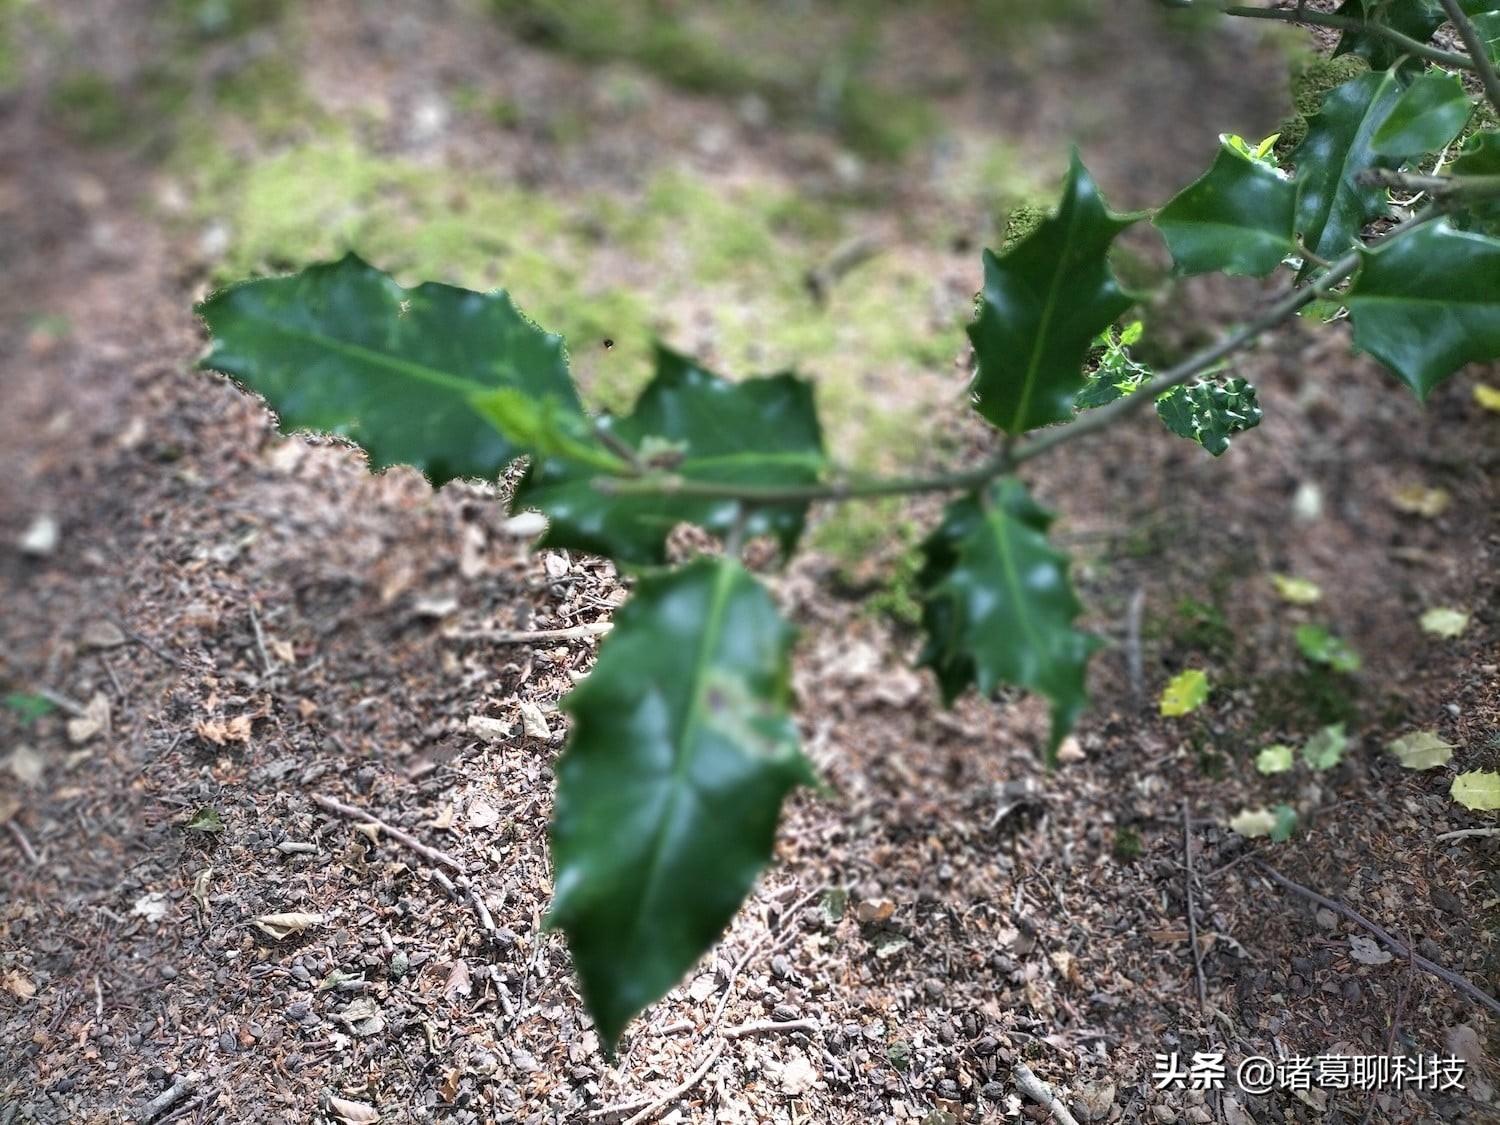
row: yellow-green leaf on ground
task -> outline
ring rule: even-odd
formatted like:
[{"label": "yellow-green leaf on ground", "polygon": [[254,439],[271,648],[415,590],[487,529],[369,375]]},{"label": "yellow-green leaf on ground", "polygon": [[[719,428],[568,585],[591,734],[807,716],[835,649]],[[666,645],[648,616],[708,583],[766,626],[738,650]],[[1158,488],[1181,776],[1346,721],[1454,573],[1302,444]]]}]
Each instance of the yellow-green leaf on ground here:
[{"label": "yellow-green leaf on ground", "polygon": [[1162,691],[1159,703],[1160,713],[1164,716],[1175,717],[1187,715],[1198,709],[1207,699],[1209,692],[1209,683],[1205,672],[1198,669],[1188,669],[1174,676]]},{"label": "yellow-green leaf on ground", "polygon": [[1473,396],[1476,402],[1483,408],[1495,412],[1500,412],[1500,389],[1483,383],[1476,383],[1473,388]]},{"label": "yellow-green leaf on ground", "polygon": [[1467,808],[1478,811],[1490,811],[1500,809],[1500,773],[1493,771],[1470,771],[1457,775],[1453,780],[1450,792],[1453,800]]},{"label": "yellow-green leaf on ground", "polygon": [[1420,619],[1421,628],[1429,634],[1444,638],[1455,638],[1462,634],[1467,627],[1470,619],[1467,613],[1448,607],[1438,607],[1424,612]]},{"label": "yellow-green leaf on ground", "polygon": [[1348,741],[1344,723],[1338,723],[1323,727],[1306,741],[1302,749],[1302,757],[1309,767],[1317,771],[1327,770],[1338,764],[1347,746]]},{"label": "yellow-green leaf on ground", "polygon": [[1269,775],[1289,771],[1294,765],[1294,752],[1291,746],[1283,744],[1276,744],[1265,748],[1257,755],[1256,762],[1257,769],[1260,773]]},{"label": "yellow-green leaf on ground", "polygon": [[1276,825],[1276,815],[1266,808],[1243,810],[1230,819],[1228,827],[1236,833],[1247,838],[1255,838],[1269,835]]},{"label": "yellow-green leaf on ground", "polygon": [[1428,518],[1434,518],[1447,509],[1451,502],[1451,496],[1446,490],[1413,483],[1398,487],[1390,493],[1390,501],[1398,510]]},{"label": "yellow-green leaf on ground", "polygon": [[1282,842],[1289,838],[1297,824],[1297,812],[1287,804],[1279,804],[1273,809],[1260,808],[1242,810],[1229,821],[1229,828],[1243,837],[1252,838],[1267,836],[1274,842]]},{"label": "yellow-green leaf on ground", "polygon": [[1420,731],[1395,739],[1387,747],[1405,769],[1423,770],[1437,767],[1446,763],[1452,758],[1453,746],[1445,741],[1434,731]]},{"label": "yellow-green leaf on ground", "polygon": [[1314,604],[1322,599],[1322,591],[1318,586],[1309,580],[1286,575],[1273,573],[1270,577],[1276,592],[1281,598],[1291,604],[1300,605]]}]

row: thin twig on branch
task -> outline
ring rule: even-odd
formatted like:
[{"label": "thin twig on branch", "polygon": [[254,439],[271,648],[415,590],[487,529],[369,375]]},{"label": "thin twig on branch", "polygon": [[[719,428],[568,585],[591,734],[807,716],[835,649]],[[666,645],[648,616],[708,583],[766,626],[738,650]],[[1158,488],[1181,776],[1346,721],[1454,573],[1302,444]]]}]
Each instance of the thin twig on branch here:
[{"label": "thin twig on branch", "polygon": [[[1254,318],[1210,346],[1159,374],[1131,393],[1017,444],[1007,443],[995,456],[973,468],[921,477],[900,477],[859,480],[846,479],[801,486],[762,486],[692,479],[677,475],[594,478],[593,488],[607,495],[656,495],[727,499],[762,504],[839,501],[931,492],[972,490],[1061,445],[1096,432],[1156,401],[1161,394],[1206,372],[1354,274],[1361,261],[1362,245],[1339,258],[1308,284],[1291,290]],[[1387,242],[1436,217],[1437,209],[1427,207],[1389,229],[1371,244]]]},{"label": "thin twig on branch", "polygon": [[1387,25],[1307,8],[1303,2],[1292,8],[1268,8],[1212,2],[1212,0],[1163,0],[1167,7],[1187,9],[1207,9],[1231,16],[1321,27],[1361,33],[1384,39],[1400,48],[1405,53],[1457,69],[1476,70],[1475,61],[1467,55],[1438,48],[1411,37]]},{"label": "thin twig on branch", "polygon": [[1488,54],[1489,46],[1468,16],[1459,0],[1440,0],[1444,10],[1472,57],[1473,69],[1477,71],[1487,97],[1496,112],[1500,114],[1500,75]]}]

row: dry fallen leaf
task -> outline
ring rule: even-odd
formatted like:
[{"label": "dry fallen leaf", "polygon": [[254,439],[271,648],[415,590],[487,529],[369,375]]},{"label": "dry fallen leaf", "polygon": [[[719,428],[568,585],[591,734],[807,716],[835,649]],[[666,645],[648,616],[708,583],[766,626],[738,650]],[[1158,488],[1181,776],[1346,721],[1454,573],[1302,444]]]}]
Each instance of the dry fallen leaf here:
[{"label": "dry fallen leaf", "polygon": [[166,895],[160,892],[150,892],[140,897],[133,903],[132,914],[139,916],[149,922],[158,922],[165,917],[169,909],[169,901]]},{"label": "dry fallen leaf", "polygon": [[329,1114],[348,1125],[372,1125],[380,1121],[379,1113],[375,1108],[365,1103],[329,1096]]},{"label": "dry fallen leaf", "polygon": [[551,731],[545,716],[537,705],[531,701],[521,700],[518,705],[521,717],[523,731],[526,736],[541,741],[548,741],[551,737]]},{"label": "dry fallen leaf", "polygon": [[1393,960],[1393,954],[1379,946],[1373,939],[1362,935],[1352,935],[1349,939],[1351,957],[1359,963],[1372,966],[1385,964]]},{"label": "dry fallen leaf", "polygon": [[510,724],[492,717],[475,715],[468,717],[465,725],[470,734],[486,742],[497,743],[509,739],[513,733]]},{"label": "dry fallen leaf", "polygon": [[118,647],[126,643],[127,637],[117,624],[109,620],[102,619],[89,622],[81,632],[81,641],[86,648],[105,649]]},{"label": "dry fallen leaf", "polygon": [[1074,763],[1085,760],[1086,756],[1078,739],[1070,735],[1063,740],[1057,751],[1057,761],[1064,764]]},{"label": "dry fallen leaf", "polygon": [[32,999],[37,994],[36,984],[17,970],[12,969],[6,973],[3,982],[4,988],[22,1002]]},{"label": "dry fallen leaf", "polygon": [[22,785],[34,786],[42,780],[46,767],[46,760],[29,745],[19,744],[12,752],[6,761],[8,769]]},{"label": "dry fallen leaf", "polygon": [[482,829],[494,826],[501,820],[501,814],[493,806],[482,800],[474,800],[469,805],[467,819],[470,827],[476,829]]},{"label": "dry fallen leaf", "polygon": [[102,733],[107,733],[110,723],[110,706],[107,697],[100,693],[96,693],[85,707],[82,715],[69,720],[66,727],[67,735],[72,744],[79,745]]},{"label": "dry fallen leaf", "polygon": [[1394,490],[1390,495],[1391,502],[1398,510],[1428,518],[1434,518],[1447,509],[1451,501],[1449,493],[1444,489],[1427,487],[1420,484],[1408,484]]},{"label": "dry fallen leaf", "polygon": [[451,999],[459,996],[468,997],[472,992],[471,976],[466,962],[461,959],[454,962],[446,980],[443,991],[445,996]]},{"label": "dry fallen leaf", "polygon": [[1431,635],[1449,639],[1457,637],[1463,633],[1467,627],[1470,619],[1467,613],[1449,607],[1437,607],[1429,610],[1422,614],[1420,621],[1422,629]]},{"label": "dry fallen leaf", "polygon": [[263,915],[252,919],[252,924],[269,936],[278,941],[324,923],[326,917],[320,914],[299,912],[287,912]]}]

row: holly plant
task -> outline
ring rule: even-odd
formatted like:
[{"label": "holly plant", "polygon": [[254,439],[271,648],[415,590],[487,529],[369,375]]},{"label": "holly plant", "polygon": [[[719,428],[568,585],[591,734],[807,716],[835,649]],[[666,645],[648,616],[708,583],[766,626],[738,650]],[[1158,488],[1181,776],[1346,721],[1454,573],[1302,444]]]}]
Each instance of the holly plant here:
[{"label": "holly plant", "polygon": [[[1500,358],[1500,78],[1500,0],[1347,1],[1335,12],[1198,3],[1230,15],[1324,25],[1343,32],[1337,51],[1362,56],[1370,67],[1328,92],[1290,153],[1226,136],[1202,175],[1152,214],[1115,214],[1075,152],[1051,216],[1003,253],[986,252],[973,324],[972,408],[996,430],[993,452],[980,462],[921,477],[867,477],[843,470],[826,449],[810,382],[787,372],[731,382],[684,355],[660,347],[653,377],[627,414],[590,414],[576,390],[563,341],[526,318],[504,292],[478,293],[431,282],[407,289],[356,256],[234,286],[198,306],[213,338],[201,365],[234,378],[278,413],[281,430],[337,434],[364,449],[372,470],[411,464],[437,486],[457,477],[496,481],[518,457],[528,459],[510,505],[546,515],[542,545],[604,555],[634,577],[634,596],[619,611],[591,674],[564,700],[571,735],[556,767],[551,925],[565,932],[585,998],[607,1051],[631,1019],[674,986],[721,934],[771,855],[780,809],[789,791],[817,780],[799,746],[788,673],[795,636],[768,589],[739,559],[747,539],[765,536],[786,556],[795,550],[813,504],[939,492],[952,499],[925,540],[919,582],[927,664],[946,699],[1016,684],[1050,700],[1049,763],[1086,704],[1085,667],[1100,642],[1074,626],[1081,607],[1023,471],[1031,460],[1152,406],[1169,429],[1217,456],[1262,417],[1255,389],[1224,366],[1238,352],[1315,301],[1346,309],[1355,342],[1420,400],[1466,364]],[[1120,233],[1144,221],[1162,233],[1179,274],[1287,275],[1283,294],[1198,353],[1156,372],[1129,357],[1142,328],[1126,316],[1143,298],[1119,284],[1109,260]],[[684,522],[720,538],[722,553],[671,566],[667,539]],[[1467,53],[1432,44],[1448,25]]]}]

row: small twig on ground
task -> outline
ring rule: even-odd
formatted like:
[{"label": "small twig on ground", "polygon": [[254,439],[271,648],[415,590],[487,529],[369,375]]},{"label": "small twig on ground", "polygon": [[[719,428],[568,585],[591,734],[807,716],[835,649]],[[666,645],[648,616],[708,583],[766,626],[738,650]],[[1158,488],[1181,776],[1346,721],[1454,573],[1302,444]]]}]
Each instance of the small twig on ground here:
[{"label": "small twig on ground", "polygon": [[138,633],[126,631],[127,638],[137,644],[162,661],[174,667],[180,666],[178,660],[167,653],[153,642]]},{"label": "small twig on ground", "polygon": [[767,941],[782,936],[782,932],[801,909],[824,891],[821,887],[804,895],[783,914],[783,924],[774,931],[769,929],[757,937],[750,945],[731,971],[709,1027],[710,1032],[716,1028],[720,1022],[732,994],[735,981],[747,966],[751,959]]},{"label": "small twig on ground", "polygon": [[7,821],[7,827],[15,839],[18,845],[29,861],[36,867],[42,867],[42,862],[24,833],[14,820]]},{"label": "small twig on ground", "polygon": [[46,688],[37,688],[34,693],[43,698],[64,712],[76,718],[85,716],[85,707],[72,699],[59,693]]},{"label": "small twig on ground", "polygon": [[826,303],[835,284],[844,276],[880,252],[880,243],[872,237],[862,235],[846,241],[838,246],[824,262],[808,270],[805,276],[805,283],[814,300],[820,304]]},{"label": "small twig on ground", "polygon": [[118,698],[123,704],[126,699],[126,692],[111,663],[101,651],[99,655],[99,660],[116,692]]},{"label": "small twig on ground", "polygon": [[796,1032],[804,1032],[811,1035],[819,1033],[822,1029],[816,1021],[809,1019],[799,1019],[786,1021],[766,1020],[750,1022],[736,1027],[724,1029],[721,1033],[726,1039],[736,1039],[748,1036],[772,1033],[790,1034]]},{"label": "small twig on ground", "polygon": [[1434,838],[1438,841],[1444,841],[1462,838],[1483,837],[1493,837],[1500,836],[1500,828],[1494,827],[1457,830],[1441,834]]},{"label": "small twig on ground", "polygon": [[[1385,1055],[1393,1056],[1400,1023],[1416,976],[1416,967],[1413,962],[1411,951],[1413,944],[1409,931],[1407,936],[1408,956],[1408,971],[1402,985],[1392,1017],[1385,1048]],[[1370,1089],[1366,1110],[1359,1125],[1369,1125],[1375,1109],[1377,1089]]]},{"label": "small twig on ground", "polygon": [[201,1072],[194,1071],[180,1077],[174,1084],[147,1103],[138,1111],[137,1120],[142,1122],[151,1121],[171,1107],[195,1089],[201,1083],[203,1076]]},{"label": "small twig on ground", "polygon": [[613,622],[601,621],[563,628],[522,631],[488,630],[455,631],[444,634],[444,639],[456,643],[484,643],[504,645],[523,644],[545,641],[565,641],[607,634],[613,627]]},{"label": "small twig on ground", "polygon": [[1323,895],[1288,878],[1258,858],[1251,858],[1250,863],[1282,887],[1329,909],[1364,928],[1396,954],[1408,957],[1412,964],[1448,983],[1494,1012],[1500,1015],[1500,1001],[1482,991],[1461,975],[1418,954],[1409,946],[1399,941],[1381,927],[1342,903]]},{"label": "small twig on ground", "polygon": [[1196,983],[1198,1006],[1201,1014],[1207,1011],[1206,985],[1203,970],[1201,949],[1199,945],[1195,914],[1193,849],[1191,834],[1191,819],[1188,806],[1185,801],[1182,807],[1183,839],[1185,870],[1186,910]]},{"label": "small twig on ground", "polygon": [[699,1084],[726,1048],[728,1041],[721,1037],[713,1045],[691,1075],[676,1087],[643,1108],[625,1121],[623,1125],[643,1125],[657,1116],[669,1105],[679,1099]]},{"label": "small twig on ground", "polygon": [[1128,680],[1133,702],[1139,706],[1144,693],[1144,682],[1141,631],[1145,599],[1145,590],[1138,586],[1132,594],[1128,605],[1126,619],[1126,640],[1125,651]]},{"label": "small twig on ground", "polygon": [[1044,1083],[1036,1076],[1024,1062],[1017,1062],[1012,1071],[1012,1076],[1017,1086],[1022,1092],[1045,1108],[1062,1125],[1078,1125],[1077,1121],[1059,1097]]},{"label": "small twig on ground", "polygon": [[258,612],[253,601],[249,605],[249,614],[252,626],[255,645],[264,674],[270,677],[274,672],[274,665],[266,647],[265,639]]},{"label": "small twig on ground", "polygon": [[464,864],[452,855],[426,845],[408,833],[391,825],[367,812],[322,794],[312,794],[311,799],[322,808],[340,815],[374,825],[385,834],[434,864],[448,867],[462,874],[467,874]]}]

